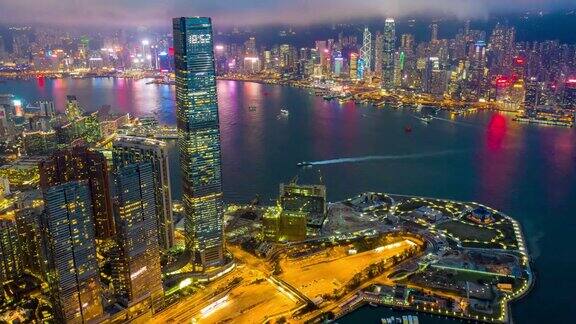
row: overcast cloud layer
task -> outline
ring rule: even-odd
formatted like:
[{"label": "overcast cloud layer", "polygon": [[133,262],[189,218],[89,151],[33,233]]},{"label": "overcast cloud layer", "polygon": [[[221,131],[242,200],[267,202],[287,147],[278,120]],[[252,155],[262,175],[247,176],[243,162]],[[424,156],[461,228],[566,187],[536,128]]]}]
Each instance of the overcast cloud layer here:
[{"label": "overcast cloud layer", "polygon": [[575,0],[284,0],[280,1],[272,0],[0,0],[0,23],[44,24],[68,26],[169,26],[171,17],[182,16],[212,16],[219,26],[275,24],[281,23],[292,24],[304,24],[339,21],[344,19],[394,16],[398,17],[410,15],[426,15],[438,17],[475,18],[484,18],[491,14],[518,12],[541,9],[552,10],[575,7]]}]

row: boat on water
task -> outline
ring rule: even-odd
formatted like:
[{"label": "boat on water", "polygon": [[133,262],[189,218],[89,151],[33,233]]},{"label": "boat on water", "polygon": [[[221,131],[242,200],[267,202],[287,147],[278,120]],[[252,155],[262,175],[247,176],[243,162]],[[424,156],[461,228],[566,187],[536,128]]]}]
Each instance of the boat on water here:
[{"label": "boat on water", "polygon": [[368,304],[372,307],[378,307],[379,305],[373,302],[371,302]]},{"label": "boat on water", "polygon": [[418,316],[414,315],[405,315],[401,317],[396,317],[392,316],[387,318],[381,318],[381,323],[384,324],[419,324],[419,321]]},{"label": "boat on water", "polygon": [[412,132],[412,127],[410,125],[406,125],[404,128],[404,130],[407,134],[408,133]]},{"label": "boat on water", "polygon": [[428,115],[425,115],[421,116],[413,116],[417,119],[427,124],[428,124],[432,121],[433,117]]},{"label": "boat on water", "polygon": [[249,106],[249,111],[256,111],[257,107],[256,109],[256,106]]},{"label": "boat on water", "polygon": [[303,168],[307,167],[311,167],[312,165],[312,163],[311,162],[304,161],[297,163],[298,168],[299,167],[303,167]]},{"label": "boat on water", "polygon": [[284,116],[289,116],[289,111],[285,109],[281,109],[280,112],[281,115]]}]

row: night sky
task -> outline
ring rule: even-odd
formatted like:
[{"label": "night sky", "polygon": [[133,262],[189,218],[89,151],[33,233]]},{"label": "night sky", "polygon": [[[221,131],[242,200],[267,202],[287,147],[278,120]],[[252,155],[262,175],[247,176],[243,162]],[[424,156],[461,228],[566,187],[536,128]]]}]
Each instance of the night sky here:
[{"label": "night sky", "polygon": [[0,24],[42,24],[83,27],[108,26],[112,27],[131,26],[142,26],[157,27],[169,25],[170,18],[177,16],[211,16],[219,26],[234,25],[291,24],[295,25],[337,22],[345,20],[391,16],[398,17],[411,15],[457,18],[474,18],[483,19],[495,14],[508,14],[521,13],[526,11],[575,9],[576,5],[574,0],[387,0],[287,0],[280,1],[272,0],[0,0]]}]

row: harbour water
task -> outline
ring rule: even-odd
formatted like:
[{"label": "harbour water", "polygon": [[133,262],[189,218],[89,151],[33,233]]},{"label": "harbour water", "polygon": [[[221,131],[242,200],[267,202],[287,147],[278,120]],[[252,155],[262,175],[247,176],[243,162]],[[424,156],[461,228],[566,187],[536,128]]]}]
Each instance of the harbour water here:
[{"label": "harbour water", "polygon": [[[576,133],[574,129],[517,124],[511,121],[512,115],[493,112],[483,112],[457,117],[453,120],[443,112],[429,124],[418,121],[408,109],[375,108],[350,102],[341,105],[335,101],[328,102],[302,89],[232,81],[218,81],[221,123],[225,199],[229,202],[247,202],[258,193],[268,203],[277,195],[279,182],[290,180],[301,171],[295,165],[301,161],[321,162],[305,172],[314,172],[328,185],[328,195],[331,202],[365,191],[377,191],[479,202],[501,210],[520,221],[526,236],[536,272],[536,284],[531,294],[512,306],[514,323],[568,323],[572,316],[576,283],[571,276],[576,264],[572,239],[576,225]],[[88,111],[103,105],[109,103],[117,112],[129,112],[134,115],[156,115],[160,121],[169,124],[175,124],[174,88],[167,85],[146,85],[146,80],[110,79],[15,80],[0,84],[0,93],[11,93],[28,103],[41,98],[54,100],[58,110],[63,110],[66,94],[75,94]],[[339,323],[376,323],[389,312],[385,309],[365,307],[342,319]],[[180,197],[178,154],[172,141],[171,160],[172,183],[175,199]],[[455,322],[451,320],[421,316],[421,323]],[[288,109],[289,115],[279,119],[280,109]],[[395,158],[365,158],[370,156],[391,156]],[[404,131],[410,125],[411,132]]]}]

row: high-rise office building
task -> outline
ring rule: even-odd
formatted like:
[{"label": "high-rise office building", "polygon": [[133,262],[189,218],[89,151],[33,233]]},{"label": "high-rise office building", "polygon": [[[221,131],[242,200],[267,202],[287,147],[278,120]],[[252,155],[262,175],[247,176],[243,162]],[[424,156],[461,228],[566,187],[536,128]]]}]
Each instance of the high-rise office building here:
[{"label": "high-rise office building", "polygon": [[374,55],[373,60],[374,70],[374,74],[379,77],[382,76],[382,66],[383,62],[382,60],[384,45],[384,37],[382,33],[381,32],[377,32],[375,37],[374,48]]},{"label": "high-rise office building", "polygon": [[113,264],[113,283],[116,295],[124,305],[134,314],[148,313],[150,309],[156,309],[163,295],[158,238],[156,227],[156,208],[154,166],[151,162],[137,164],[121,165],[114,174],[114,204],[116,231],[117,254]]},{"label": "high-rise office building", "polygon": [[222,265],[224,260],[223,221],[223,203],[220,136],[217,94],[214,62],[212,28],[211,19],[199,17],[189,18],[182,17],[173,19],[174,48],[175,52],[177,121],[183,188],[183,201],[185,217],[185,230],[188,250],[192,253],[193,263],[198,266],[197,271],[203,271],[210,267]]},{"label": "high-rise office building", "polygon": [[68,120],[72,121],[82,116],[83,112],[84,112],[80,105],[78,100],[76,96],[70,95],[67,96],[66,108],[65,112],[68,119]]},{"label": "high-rise office building", "polygon": [[85,323],[101,319],[103,315],[98,265],[95,246],[94,226],[92,214],[90,189],[86,181],[73,181],[48,188],[43,192],[44,196],[45,210],[42,221],[47,249],[48,277],[52,301],[55,309],[56,317],[59,322],[74,323]]},{"label": "high-rise office building", "polygon": [[126,165],[137,163],[148,162],[152,163],[154,181],[156,217],[155,222],[158,235],[158,243],[161,248],[165,250],[170,249],[174,244],[174,233],[171,192],[169,163],[166,143],[162,141],[146,138],[123,136],[118,136],[113,144],[113,160],[114,168],[117,170]]},{"label": "high-rise office building", "polygon": [[16,223],[13,217],[7,217],[3,216],[0,220],[0,279],[4,282],[19,276],[23,270],[22,254],[20,249],[20,245]]},{"label": "high-rise office building", "polygon": [[2,58],[5,54],[6,50],[5,52],[5,44],[4,40],[2,36],[0,36],[0,58]]},{"label": "high-rise office building", "polygon": [[[46,271],[45,264],[46,252],[42,243],[42,227],[41,218],[44,212],[44,204],[37,201],[37,197],[20,197],[17,203],[18,207],[15,212],[15,217],[19,238],[20,250],[22,254],[21,259],[26,270],[35,274],[39,277],[45,277]],[[34,192],[34,196],[38,193]]]},{"label": "high-rise office building", "polygon": [[52,101],[42,100],[37,102],[38,105],[40,109],[40,115],[46,117],[51,117],[55,116],[56,112],[54,102]]},{"label": "high-rise office building", "polygon": [[100,152],[92,151],[85,147],[75,147],[70,149],[59,151],[40,163],[40,186],[44,190],[54,186],[72,181],[86,180],[88,184],[92,202],[90,206],[93,211],[89,214],[93,217],[96,231],[96,238],[101,239],[112,238],[114,231],[114,227],[109,188],[109,181],[107,161],[104,155]]},{"label": "high-rise office building", "polygon": [[395,20],[391,18],[387,18],[385,21],[384,32],[383,60],[382,69],[383,70],[382,81],[383,87],[388,88],[393,88],[394,84],[394,57],[395,51],[396,35]]},{"label": "high-rise office building", "polygon": [[358,54],[354,53],[351,53],[350,55],[349,68],[349,76],[351,80],[357,80],[358,78],[358,63],[359,59],[358,58]]},{"label": "high-rise office building", "polygon": [[437,23],[434,23],[430,25],[431,31],[431,42],[434,43],[438,42],[438,31],[439,27]]},{"label": "high-rise office building", "polygon": [[372,69],[372,35],[368,28],[369,27],[365,27],[363,34],[363,41],[362,46],[360,52],[360,56],[364,63],[364,72],[369,74],[369,73]]}]

